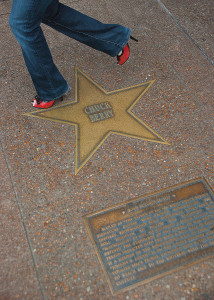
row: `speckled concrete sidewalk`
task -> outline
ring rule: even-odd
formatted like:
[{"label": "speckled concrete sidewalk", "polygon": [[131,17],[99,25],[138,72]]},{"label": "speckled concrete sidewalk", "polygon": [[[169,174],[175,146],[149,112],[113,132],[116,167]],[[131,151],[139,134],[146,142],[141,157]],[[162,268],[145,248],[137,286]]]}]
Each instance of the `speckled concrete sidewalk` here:
[{"label": "speckled concrete sidewalk", "polygon": [[43,28],[56,63],[71,87],[70,93],[65,101],[74,100],[75,65],[108,91],[116,90],[154,80],[155,82],[133,109],[134,114],[167,141],[169,145],[112,135],[107,139],[79,172],[75,176],[75,131],[73,126],[25,116],[24,114],[32,111],[31,101],[35,92],[22,57],[21,51],[10,30],[8,23],[11,1],[0,1],[0,34],[1,132],[1,150],[0,164],[1,168],[0,237],[0,299],[53,299],[96,300],[119,299],[129,300],[140,299],[174,299],[185,300],[189,299],[208,300],[214,299],[214,259],[210,260],[114,296],[111,292],[83,222],[84,215],[130,199],[199,177],[204,177],[214,187],[213,166],[213,91],[214,65],[213,8],[212,0],[185,1],[160,0],[106,1],[62,1],[82,12],[107,23],[120,23],[132,29],[133,35],[139,39],[139,43],[130,42],[131,56],[128,62],[122,67],[118,66],[114,59],[78,43],[44,26]]}]

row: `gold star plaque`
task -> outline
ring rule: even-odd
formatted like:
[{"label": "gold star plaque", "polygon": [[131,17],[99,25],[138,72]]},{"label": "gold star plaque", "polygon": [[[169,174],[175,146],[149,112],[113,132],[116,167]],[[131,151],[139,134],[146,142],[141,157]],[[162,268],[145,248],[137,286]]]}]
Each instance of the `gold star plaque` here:
[{"label": "gold star plaque", "polygon": [[84,73],[75,67],[75,101],[57,106],[44,110],[39,110],[25,114],[32,117],[36,117],[69,124],[75,126],[76,142],[75,175],[82,168],[108,137],[111,133],[153,142],[168,144],[167,142],[144,123],[131,111],[134,106],[153,83],[155,81],[151,81],[122,89],[109,92],[105,90]]}]

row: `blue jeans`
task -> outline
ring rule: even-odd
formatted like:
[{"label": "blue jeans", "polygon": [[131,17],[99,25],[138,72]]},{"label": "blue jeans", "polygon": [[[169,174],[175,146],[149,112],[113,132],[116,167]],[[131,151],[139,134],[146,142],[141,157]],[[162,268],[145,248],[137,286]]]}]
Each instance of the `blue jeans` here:
[{"label": "blue jeans", "polygon": [[97,50],[101,51],[113,57],[117,55],[123,48],[129,39],[130,35],[130,29],[116,24],[104,24],[69,7],[58,2],[58,0],[13,0],[9,23],[14,35],[19,43],[22,49],[24,59],[38,95],[43,100],[50,101],[58,98],[66,93],[69,87],[67,83],[59,71],[54,63],[49,49],[40,25],[42,22],[49,26],[66,35]]}]

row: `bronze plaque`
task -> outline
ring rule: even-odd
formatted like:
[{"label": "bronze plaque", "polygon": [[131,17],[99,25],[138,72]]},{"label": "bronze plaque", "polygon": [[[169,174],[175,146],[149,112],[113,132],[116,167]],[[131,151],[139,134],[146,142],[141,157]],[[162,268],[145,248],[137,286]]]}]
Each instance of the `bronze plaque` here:
[{"label": "bronze plaque", "polygon": [[85,165],[92,156],[100,147],[111,134],[115,134],[157,143],[169,144],[144,122],[131,111],[137,103],[152,85],[154,80],[118,90],[109,92],[105,90],[91,78],[77,68],[75,68],[75,101],[56,106],[43,110],[40,109],[24,115],[45,119],[51,121],[69,124],[75,126],[76,141],[75,170],[75,175]]},{"label": "bronze plaque", "polygon": [[84,221],[108,281],[113,294],[129,289],[140,284],[144,284],[148,282],[197,263],[210,258],[214,256],[214,196],[212,191],[205,179],[200,178],[156,193],[140,197],[94,213],[84,216]]}]

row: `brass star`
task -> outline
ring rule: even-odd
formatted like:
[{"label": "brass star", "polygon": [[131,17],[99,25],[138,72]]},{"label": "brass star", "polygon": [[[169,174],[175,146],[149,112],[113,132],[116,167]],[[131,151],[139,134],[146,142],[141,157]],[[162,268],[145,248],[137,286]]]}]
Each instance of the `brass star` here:
[{"label": "brass star", "polygon": [[144,123],[135,115],[131,111],[134,106],[153,83],[155,80],[144,83],[122,89],[109,92],[106,91],[88,76],[77,68],[75,68],[75,101],[64,104],[44,110],[39,110],[25,114],[32,117],[36,117],[50,120],[58,122],[67,123],[75,126],[76,142],[75,175],[82,168],[108,137],[112,133],[153,142],[168,144],[167,142]]}]

